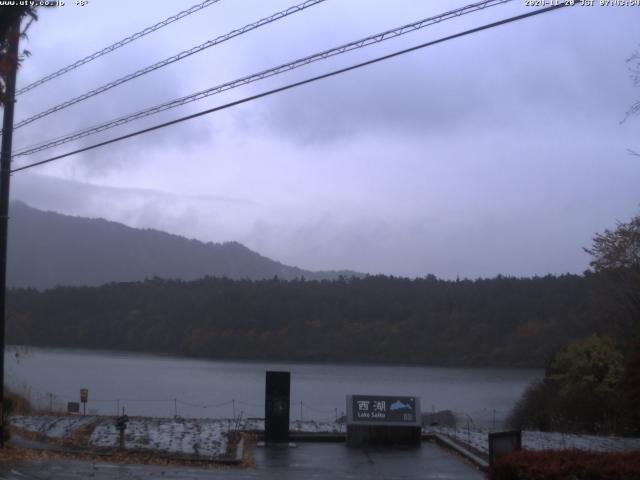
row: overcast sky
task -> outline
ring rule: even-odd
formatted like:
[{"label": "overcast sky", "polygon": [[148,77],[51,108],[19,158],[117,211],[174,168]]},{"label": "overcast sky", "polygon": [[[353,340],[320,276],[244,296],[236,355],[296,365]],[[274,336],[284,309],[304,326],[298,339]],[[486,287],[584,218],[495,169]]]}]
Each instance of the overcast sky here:
[{"label": "overcast sky", "polygon": [[[206,241],[236,241],[283,263],[315,270],[342,269],[407,276],[488,277],[500,274],[520,276],[584,272],[589,260],[581,248],[589,245],[594,234],[640,213],[640,157],[628,154],[628,149],[640,149],[640,116],[623,122],[625,112],[640,95],[640,88],[634,88],[626,61],[640,45],[640,7],[569,7],[444,43],[381,63],[13,175],[12,196],[35,207],[75,215],[102,217],[132,226],[155,228]],[[470,3],[462,1],[374,0],[330,0],[177,62],[15,131],[14,150],[213,86],[257,71]],[[126,74],[295,4],[295,0],[222,0],[216,4],[18,97],[16,122]],[[173,14],[197,2],[89,0],[84,7],[68,0],[64,7],[42,10],[22,46],[32,52],[19,71],[18,88]],[[243,87],[13,162],[18,166],[174,118],[532,9],[517,0]]]}]

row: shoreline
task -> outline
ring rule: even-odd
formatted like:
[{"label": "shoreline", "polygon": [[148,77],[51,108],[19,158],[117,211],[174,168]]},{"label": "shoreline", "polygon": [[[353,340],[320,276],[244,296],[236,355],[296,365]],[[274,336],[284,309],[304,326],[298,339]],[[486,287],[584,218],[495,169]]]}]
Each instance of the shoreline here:
[{"label": "shoreline", "polygon": [[125,358],[176,359],[192,361],[246,364],[257,363],[276,365],[290,364],[316,366],[327,366],[380,367],[417,368],[427,368],[453,370],[457,369],[486,371],[490,370],[501,371],[510,371],[515,370],[537,372],[543,372],[545,367],[491,365],[485,366],[461,364],[425,364],[417,363],[361,361],[315,360],[275,359],[237,357],[215,357],[195,356],[173,353],[107,349],[100,349],[59,346],[23,345],[7,344],[5,348],[5,354],[13,349],[18,351],[22,349],[29,350],[78,354],[101,354]]}]

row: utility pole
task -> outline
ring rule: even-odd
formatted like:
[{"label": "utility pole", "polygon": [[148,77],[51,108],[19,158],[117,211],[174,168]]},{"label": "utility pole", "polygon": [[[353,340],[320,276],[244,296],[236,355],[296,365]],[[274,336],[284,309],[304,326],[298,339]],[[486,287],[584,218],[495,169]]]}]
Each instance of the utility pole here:
[{"label": "utility pole", "polygon": [[5,426],[6,415],[4,397],[4,367],[6,308],[6,283],[9,197],[13,125],[16,78],[18,63],[18,49],[20,33],[20,25],[21,17],[18,15],[14,23],[7,32],[7,39],[8,43],[7,50],[8,72],[5,81],[5,92],[2,139],[0,154],[0,428],[0,447],[4,447]]}]

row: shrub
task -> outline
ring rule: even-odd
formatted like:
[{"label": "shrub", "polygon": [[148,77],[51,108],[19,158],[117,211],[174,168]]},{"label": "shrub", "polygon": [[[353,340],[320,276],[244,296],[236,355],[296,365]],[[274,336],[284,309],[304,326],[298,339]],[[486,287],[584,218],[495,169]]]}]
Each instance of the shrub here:
[{"label": "shrub", "polygon": [[529,386],[508,417],[507,423],[511,428],[520,429],[552,430],[596,433],[615,432],[627,432],[630,421],[624,407],[622,382],[623,356],[611,339],[594,335],[570,345],[555,356],[548,368],[544,379]]},{"label": "shrub", "polygon": [[533,430],[548,431],[553,429],[555,406],[557,394],[557,389],[554,384],[546,380],[540,380],[529,385],[508,416],[506,421],[508,428],[516,430]]},{"label": "shrub", "polygon": [[10,437],[9,425],[7,419],[9,415],[17,413],[24,413],[24,414],[33,412],[33,408],[30,402],[23,396],[11,390],[5,384],[4,391],[4,399],[3,406],[4,408],[2,414],[4,416],[3,421],[4,428],[0,433],[6,442]]},{"label": "shrub", "polygon": [[491,474],[491,480],[624,480],[640,480],[640,451],[621,453],[604,453],[573,450],[553,451],[531,451],[524,450],[503,456],[497,461]]},{"label": "shrub", "polygon": [[625,365],[624,385],[627,407],[636,426],[636,430],[639,431],[640,421],[640,336],[632,344]]},{"label": "shrub", "polygon": [[5,411],[7,415],[16,414],[29,414],[34,412],[34,408],[30,401],[25,396],[14,391],[5,385],[4,389],[5,405]]}]

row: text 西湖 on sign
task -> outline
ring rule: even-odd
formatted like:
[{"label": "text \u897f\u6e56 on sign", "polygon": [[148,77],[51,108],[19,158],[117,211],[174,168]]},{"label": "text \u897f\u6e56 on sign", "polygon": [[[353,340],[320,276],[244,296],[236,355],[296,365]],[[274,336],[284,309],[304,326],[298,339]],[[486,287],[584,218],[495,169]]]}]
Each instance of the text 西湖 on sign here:
[{"label": "text \u897f\u6e56 on sign", "polygon": [[416,403],[416,397],[392,396],[351,395],[351,411],[353,421],[378,422],[385,423],[389,422],[394,423],[404,423],[411,424],[415,423],[417,418]]}]

